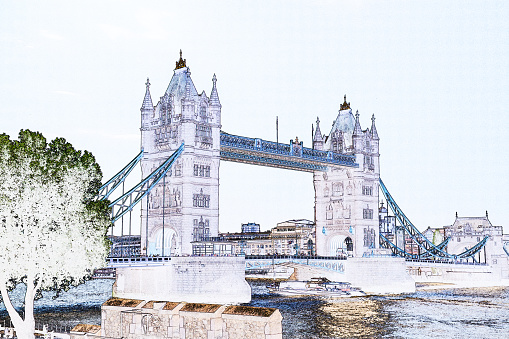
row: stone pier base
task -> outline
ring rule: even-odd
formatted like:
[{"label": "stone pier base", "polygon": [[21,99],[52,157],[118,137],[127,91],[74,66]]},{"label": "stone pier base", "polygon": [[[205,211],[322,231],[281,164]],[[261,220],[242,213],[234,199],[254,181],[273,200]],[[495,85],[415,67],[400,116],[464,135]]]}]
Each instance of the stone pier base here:
[{"label": "stone pier base", "polygon": [[158,338],[199,339],[282,339],[282,316],[278,309],[270,308],[263,308],[244,306],[226,306],[217,304],[183,303],[160,301],[147,301],[128,299],[112,298],[102,305],[102,313],[101,336],[108,337],[130,339],[153,339]]}]

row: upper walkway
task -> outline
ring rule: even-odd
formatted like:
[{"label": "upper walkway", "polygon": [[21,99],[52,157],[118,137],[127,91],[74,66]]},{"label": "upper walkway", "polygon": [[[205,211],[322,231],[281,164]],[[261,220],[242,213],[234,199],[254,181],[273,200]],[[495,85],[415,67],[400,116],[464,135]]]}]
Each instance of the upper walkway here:
[{"label": "upper walkway", "polygon": [[220,144],[221,148],[220,152],[221,160],[245,163],[307,172],[322,171],[326,171],[329,166],[337,166],[358,167],[355,156],[351,155],[335,153],[330,151],[322,151],[304,147],[302,142],[291,140],[290,144],[285,144],[259,139],[233,135],[221,131],[220,140]]}]

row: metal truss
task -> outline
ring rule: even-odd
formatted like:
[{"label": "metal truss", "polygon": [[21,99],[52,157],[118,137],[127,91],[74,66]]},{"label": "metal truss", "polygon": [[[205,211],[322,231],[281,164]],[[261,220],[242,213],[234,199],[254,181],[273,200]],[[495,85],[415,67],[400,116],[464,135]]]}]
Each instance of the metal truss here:
[{"label": "metal truss", "polygon": [[[435,245],[420,232],[410,221],[396,203],[392,197],[381,179],[379,179],[380,187],[386,199],[388,204],[399,222],[404,229],[423,252],[419,253],[417,258],[426,258],[424,259],[432,258],[451,259],[455,260],[460,259],[471,258],[481,250],[485,245],[489,237],[487,236],[477,244],[461,253],[456,255],[447,253],[444,249],[450,239],[447,239],[439,245]],[[409,253],[399,248],[393,244],[386,238],[381,236],[382,241],[388,242],[392,248],[394,253],[396,247],[396,254],[408,257]],[[401,254],[399,251],[405,252]]]},{"label": "metal truss", "polygon": [[164,176],[184,150],[184,143],[182,143],[178,149],[165,161],[160,166],[133,188],[114,201],[108,206],[112,208],[112,217],[111,219],[113,223],[129,211],[148,194],[151,190]]},{"label": "metal truss", "polygon": [[381,233],[379,233],[380,240],[380,244],[382,247],[391,249],[394,255],[395,255],[411,259],[419,259],[419,255],[417,255],[407,252],[394,244],[389,240]]},{"label": "metal truss", "polygon": [[247,163],[265,166],[275,167],[309,172],[320,171],[326,171],[329,166],[339,166],[358,167],[355,156],[336,153],[329,151],[323,151],[307,148],[302,146],[302,142],[298,143],[283,144],[256,138],[251,138],[233,135],[221,131],[220,137],[221,155],[222,160]]},{"label": "metal truss", "polygon": [[111,193],[122,183],[123,183],[125,179],[133,169],[139,162],[143,156],[143,148],[140,153],[133,159],[120,171],[114,176],[110,179],[102,186],[100,187],[98,196],[97,197],[98,200],[104,200],[108,198]]}]

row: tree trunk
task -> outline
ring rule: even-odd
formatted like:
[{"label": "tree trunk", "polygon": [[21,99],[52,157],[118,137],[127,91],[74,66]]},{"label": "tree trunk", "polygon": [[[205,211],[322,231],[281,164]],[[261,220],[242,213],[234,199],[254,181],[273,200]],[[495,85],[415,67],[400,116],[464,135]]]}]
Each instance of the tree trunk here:
[{"label": "tree trunk", "polygon": [[35,323],[33,309],[35,290],[35,286],[33,280],[27,279],[27,289],[25,296],[25,317],[24,321],[13,306],[7,291],[6,283],[2,281],[0,283],[0,290],[3,301],[15,329],[17,338],[20,339],[35,339]]}]

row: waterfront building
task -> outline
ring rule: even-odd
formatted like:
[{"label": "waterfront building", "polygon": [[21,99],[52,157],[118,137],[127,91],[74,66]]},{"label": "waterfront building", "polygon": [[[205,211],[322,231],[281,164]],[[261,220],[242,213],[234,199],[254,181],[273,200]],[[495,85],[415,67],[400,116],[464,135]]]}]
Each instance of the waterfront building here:
[{"label": "waterfront building", "polygon": [[486,257],[476,258],[476,259],[493,265],[502,264],[501,260],[507,264],[508,255],[504,253],[503,230],[503,226],[493,226],[488,217],[488,211],[486,215],[481,217],[460,217],[456,214],[454,224],[443,227],[445,237],[451,237],[448,246],[448,252],[452,254],[458,254],[475,245],[482,240],[485,236],[489,236],[482,254],[479,255]]},{"label": "waterfront building", "polygon": [[[281,222],[269,231],[255,232],[248,228],[248,232],[232,233],[220,233],[218,237],[213,237],[203,240],[193,242],[193,255],[226,255],[224,249],[228,248],[228,254],[235,255],[270,255],[274,254],[281,255],[315,255],[315,226],[312,221],[304,219],[297,219]],[[244,223],[241,230],[246,230],[245,225]]]},{"label": "waterfront building", "polygon": [[276,227],[271,230],[271,237],[273,249],[273,253],[283,255],[315,255],[315,244],[316,228],[314,222],[304,219],[299,219],[295,220],[290,220],[278,223]]}]

